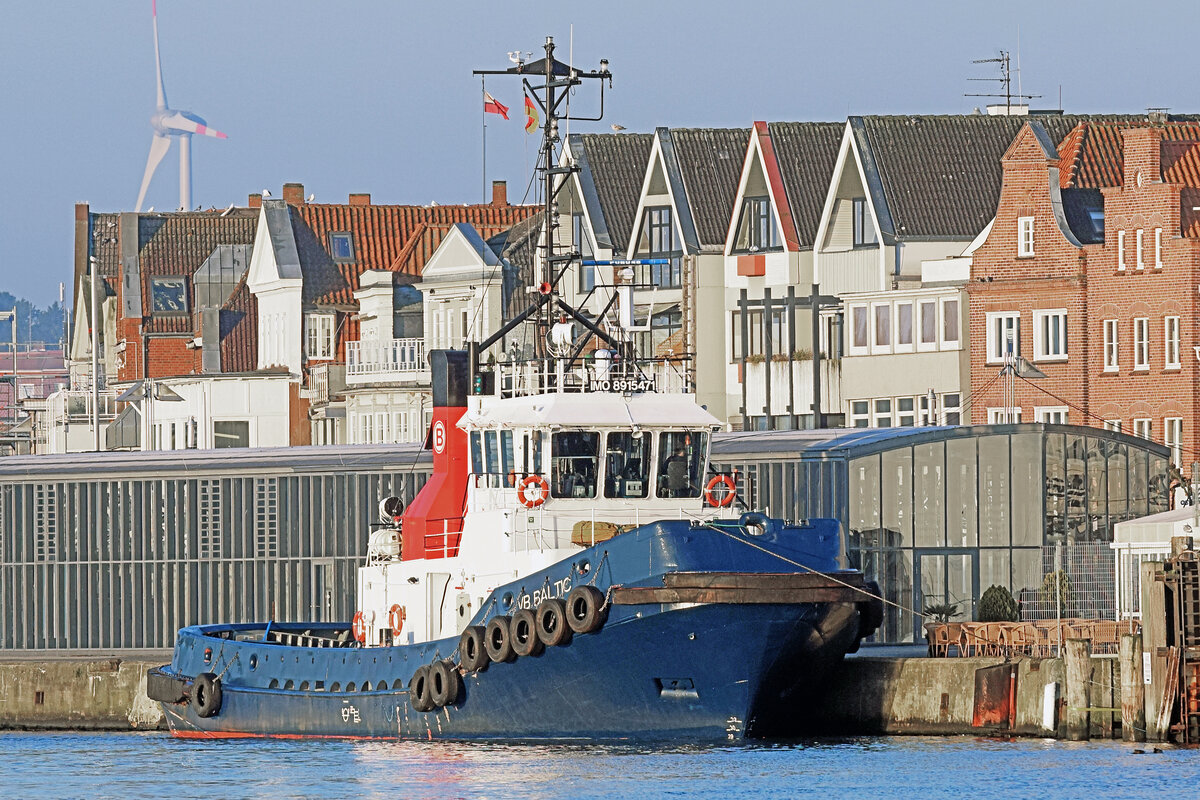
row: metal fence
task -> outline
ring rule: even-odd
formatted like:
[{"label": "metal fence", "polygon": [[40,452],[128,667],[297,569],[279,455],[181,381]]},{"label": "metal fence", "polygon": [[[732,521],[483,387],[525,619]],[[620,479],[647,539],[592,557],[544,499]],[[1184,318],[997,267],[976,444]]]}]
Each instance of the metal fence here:
[{"label": "metal fence", "polygon": [[1113,620],[1117,618],[1117,587],[1114,580],[1115,554],[1109,544],[1101,542],[1059,543],[1041,547],[1041,585],[1021,589],[1017,598],[1022,621],[1057,619],[1086,619]]}]

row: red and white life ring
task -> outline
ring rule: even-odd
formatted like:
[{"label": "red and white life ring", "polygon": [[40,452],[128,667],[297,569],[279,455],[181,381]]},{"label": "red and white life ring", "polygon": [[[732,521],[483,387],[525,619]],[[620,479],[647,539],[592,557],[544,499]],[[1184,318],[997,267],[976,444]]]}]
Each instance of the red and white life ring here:
[{"label": "red and white life ring", "polygon": [[534,474],[526,477],[520,484],[518,490],[518,496],[524,506],[530,508],[537,507],[544,503],[549,494],[549,486],[545,478],[539,475]]},{"label": "red and white life ring", "polygon": [[389,624],[394,637],[399,637],[402,632],[404,623],[406,620],[406,612],[404,607],[398,604],[394,604],[389,611]]},{"label": "red and white life ring", "polygon": [[[719,474],[712,477],[707,484],[704,493],[706,501],[713,507],[725,507],[731,504],[736,493],[736,484],[732,475],[726,474]],[[725,489],[723,496],[718,498],[715,494],[716,487],[724,485]]]},{"label": "red and white life ring", "polygon": [[360,610],[355,612],[352,622],[352,632],[354,639],[360,643],[365,643],[366,637],[367,620],[364,612]]}]

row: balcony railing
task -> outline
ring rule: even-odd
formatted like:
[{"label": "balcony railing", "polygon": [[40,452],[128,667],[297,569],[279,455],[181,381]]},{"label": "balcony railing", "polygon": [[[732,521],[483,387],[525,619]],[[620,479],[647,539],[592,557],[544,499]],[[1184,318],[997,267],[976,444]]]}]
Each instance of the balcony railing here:
[{"label": "balcony railing", "polygon": [[343,393],[346,385],[346,366],[339,364],[319,364],[312,367],[310,371],[310,399],[315,403],[320,404],[327,403],[334,397]]},{"label": "balcony railing", "polygon": [[382,380],[415,379],[427,370],[424,339],[419,338],[406,338],[377,341],[366,340],[347,342],[346,383],[363,383]]}]

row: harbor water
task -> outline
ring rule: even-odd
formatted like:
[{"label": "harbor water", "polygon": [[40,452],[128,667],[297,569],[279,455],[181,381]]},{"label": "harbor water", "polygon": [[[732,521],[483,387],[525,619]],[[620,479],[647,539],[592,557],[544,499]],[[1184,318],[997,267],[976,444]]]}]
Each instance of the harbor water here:
[{"label": "harbor water", "polygon": [[720,746],[666,744],[383,742],[333,740],[176,740],[162,733],[115,734],[0,732],[0,796],[7,798],[320,798],[537,798],[812,797],[858,799],[912,797],[928,800],[975,798],[1150,798],[1194,796],[1200,781],[1200,756],[1195,751],[1108,742],[1072,743],[1047,740],[998,740],[963,737],[871,737]]}]

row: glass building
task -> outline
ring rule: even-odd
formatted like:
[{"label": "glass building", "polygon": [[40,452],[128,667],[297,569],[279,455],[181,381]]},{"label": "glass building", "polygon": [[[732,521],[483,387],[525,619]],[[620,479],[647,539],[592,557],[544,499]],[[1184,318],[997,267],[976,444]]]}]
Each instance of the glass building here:
[{"label": "glass building", "polygon": [[720,470],[739,469],[742,494],[748,504],[788,518],[835,517],[846,529],[851,563],[877,578],[890,605],[877,641],[898,642],[920,640],[923,608],[952,606],[951,619],[972,619],[981,592],[995,583],[1009,588],[1017,599],[1035,594],[1045,578],[1045,548],[1055,544],[1111,543],[1115,523],[1168,509],[1168,449],[1148,440],[1099,429],[1067,425],[1021,424],[932,428],[849,429],[723,435],[715,437],[713,461]]}]

